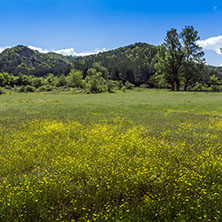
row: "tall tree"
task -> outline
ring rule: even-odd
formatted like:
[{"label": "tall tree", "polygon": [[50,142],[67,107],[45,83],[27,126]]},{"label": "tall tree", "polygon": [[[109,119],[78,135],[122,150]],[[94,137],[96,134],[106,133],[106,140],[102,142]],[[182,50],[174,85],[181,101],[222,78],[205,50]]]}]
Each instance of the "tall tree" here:
[{"label": "tall tree", "polygon": [[180,87],[180,69],[182,64],[183,56],[182,46],[180,41],[180,37],[176,29],[171,29],[171,30],[167,32],[166,39],[165,37],[164,42],[162,45],[159,50],[156,58],[157,60],[156,68],[158,73],[164,74],[164,76],[167,82],[171,85],[171,89],[174,90],[176,89],[178,91]]},{"label": "tall tree", "polygon": [[197,44],[197,42],[200,38],[197,31],[196,30],[195,31],[193,26],[185,26],[185,27],[180,34],[181,40],[182,38],[184,61],[183,59],[182,74],[181,76],[184,82],[184,91],[186,91],[188,86],[192,80],[197,80],[198,77],[203,67],[205,60],[203,57],[204,56],[204,52],[203,52],[201,47]]}]

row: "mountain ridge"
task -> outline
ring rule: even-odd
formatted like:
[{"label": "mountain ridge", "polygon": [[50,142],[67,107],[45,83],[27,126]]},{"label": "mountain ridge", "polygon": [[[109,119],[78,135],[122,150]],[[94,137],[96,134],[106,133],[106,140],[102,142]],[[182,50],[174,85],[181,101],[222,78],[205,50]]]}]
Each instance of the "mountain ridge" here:
[{"label": "mountain ridge", "polygon": [[[42,53],[27,46],[21,45],[6,49],[0,53],[0,72],[7,72],[16,76],[20,73],[27,75],[31,75],[39,77],[48,75],[50,73],[56,76],[67,75],[72,68],[82,71],[83,77],[86,77],[89,69],[93,67],[95,63],[99,64],[107,70],[109,79],[116,80],[120,80],[124,82],[128,81],[136,85],[148,84],[150,77],[155,74],[155,70],[154,66],[156,62],[155,57],[159,46],[155,46],[147,43],[137,42],[129,45],[87,56],[65,56],[54,52]],[[219,73],[222,74],[222,67],[210,66],[206,65],[206,73],[212,75]]]}]

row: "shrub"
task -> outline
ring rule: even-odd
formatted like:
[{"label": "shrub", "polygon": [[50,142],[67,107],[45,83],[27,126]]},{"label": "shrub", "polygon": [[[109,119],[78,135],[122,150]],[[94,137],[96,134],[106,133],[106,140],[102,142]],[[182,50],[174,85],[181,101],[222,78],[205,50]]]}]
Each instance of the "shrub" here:
[{"label": "shrub", "polygon": [[107,83],[105,79],[102,77],[102,73],[98,72],[96,72],[96,70],[92,68],[88,70],[88,76],[86,78],[86,84],[89,89],[90,93],[99,93],[106,92],[108,89]]},{"label": "shrub", "polygon": [[146,84],[142,84],[141,83],[140,88],[145,89],[146,89],[150,87]]},{"label": "shrub", "polygon": [[54,88],[53,87],[49,85],[47,85],[39,87],[37,91],[40,92],[49,92],[53,90]]},{"label": "shrub", "polygon": [[21,86],[18,90],[18,92],[22,93],[26,92],[26,87],[25,86]]},{"label": "shrub", "polygon": [[123,86],[123,82],[121,81],[117,81],[117,87],[120,91],[121,90]]},{"label": "shrub", "polygon": [[108,92],[110,93],[114,93],[115,91],[116,84],[115,81],[109,80],[108,79],[107,84]]},{"label": "shrub", "polygon": [[134,88],[134,85],[128,81],[126,81],[125,85],[126,89],[130,90]]},{"label": "shrub", "polygon": [[[66,76],[66,80],[62,75],[60,78],[60,82],[64,83],[63,84],[63,85],[68,84],[69,87],[74,87],[83,88],[84,86],[84,82],[82,78],[83,78],[82,73],[81,71],[75,70],[71,70],[67,77]],[[62,78],[64,79],[61,79]]]},{"label": "shrub", "polygon": [[212,84],[211,89],[213,92],[218,92],[222,91],[222,85],[213,85]]},{"label": "shrub", "polygon": [[196,82],[192,89],[195,91],[202,91],[204,87],[201,83],[197,82]]},{"label": "shrub", "polygon": [[0,95],[3,94],[5,94],[5,92],[1,87],[0,89]]},{"label": "shrub", "polygon": [[35,90],[35,87],[29,86],[30,85],[26,86],[25,91],[28,92],[35,92],[36,88]]}]

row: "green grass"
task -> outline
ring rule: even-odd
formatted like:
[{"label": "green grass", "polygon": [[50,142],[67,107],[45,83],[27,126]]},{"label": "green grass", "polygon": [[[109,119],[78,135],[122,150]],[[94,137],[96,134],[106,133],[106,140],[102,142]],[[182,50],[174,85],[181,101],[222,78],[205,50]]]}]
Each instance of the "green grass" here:
[{"label": "green grass", "polygon": [[222,192],[222,93],[178,92],[172,92],[164,90],[135,90],[110,94],[82,95],[40,93],[18,94],[6,94],[0,95],[0,221],[117,221],[221,221]]},{"label": "green grass", "polygon": [[[133,91],[129,91],[125,93],[120,92],[112,94],[81,95],[61,94],[36,93],[22,94],[16,94],[0,95],[0,123],[3,124],[8,121],[15,122],[28,119],[71,119],[76,120],[84,124],[86,124],[92,121],[97,122],[110,119],[117,116],[126,118],[133,121],[136,124],[142,124],[156,127],[161,129],[163,126],[169,127],[173,126],[176,122],[190,118],[196,120],[200,120],[205,117],[204,113],[217,111],[215,112],[222,113],[222,93],[178,92],[173,92],[162,90],[146,90],[141,92]],[[166,117],[167,110],[173,110],[179,112],[172,112],[171,116]]]}]

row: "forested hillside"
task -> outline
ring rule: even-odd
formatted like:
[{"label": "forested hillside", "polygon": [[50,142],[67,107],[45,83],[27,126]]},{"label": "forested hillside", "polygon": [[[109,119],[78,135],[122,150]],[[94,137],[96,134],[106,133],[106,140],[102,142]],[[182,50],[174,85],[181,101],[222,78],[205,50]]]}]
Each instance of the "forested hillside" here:
[{"label": "forested hillside", "polygon": [[[35,87],[31,91],[43,86],[47,86],[47,90],[51,89],[50,87],[88,88],[90,92],[97,92],[112,91],[116,86],[119,90],[124,85],[129,89],[135,86],[143,86],[153,88],[170,88],[169,76],[166,76],[165,69],[158,73],[156,64],[160,61],[158,55],[162,46],[155,46],[144,43],[136,43],[128,46],[88,56],[82,57],[65,56],[54,53],[41,53],[25,46],[19,45],[15,47],[4,50],[0,55],[0,87],[30,86]],[[221,91],[222,85],[222,67],[217,67],[204,65],[198,75],[189,79],[189,86],[188,90],[208,90]],[[184,89],[185,79],[182,72],[177,75],[179,79],[180,89]],[[162,61],[166,61],[164,56]],[[188,77],[191,74],[187,73]],[[166,65],[171,64],[167,62]]]},{"label": "forested hillside", "polygon": [[26,75],[45,76],[50,73],[58,76],[62,74],[67,75],[72,67],[83,72],[84,78],[87,74],[88,69],[92,68],[95,62],[99,63],[108,70],[108,78],[115,80],[121,80],[124,82],[128,81],[134,84],[139,85],[143,83],[147,83],[148,79],[155,73],[153,59],[157,52],[157,47],[144,43],[137,43],[128,46],[90,56],[82,57],[63,56],[55,53],[51,53],[43,54],[20,45],[9,49],[7,49],[0,54],[0,72],[6,72],[17,76],[19,72]]},{"label": "forested hillside", "polygon": [[70,57],[59,55],[60,54],[50,53],[44,54],[26,47],[27,46],[18,45],[18,46],[4,50],[0,55],[0,72],[6,72],[17,76],[19,72],[26,75],[33,75],[38,77],[48,75],[46,74],[52,73],[58,76],[62,74],[66,74],[70,71],[71,65],[73,62],[74,58],[70,56]]},{"label": "forested hillside", "polygon": [[149,78],[155,73],[154,64],[154,58],[157,52],[158,47],[144,43],[137,43],[128,46],[109,51],[86,57],[78,58],[75,63],[75,68],[83,71],[83,75],[86,76],[87,74],[87,70],[92,67],[95,62],[100,63],[102,66],[107,68],[109,76],[112,80],[121,80],[124,82],[128,81],[136,85],[139,85],[144,83],[148,83]]}]

